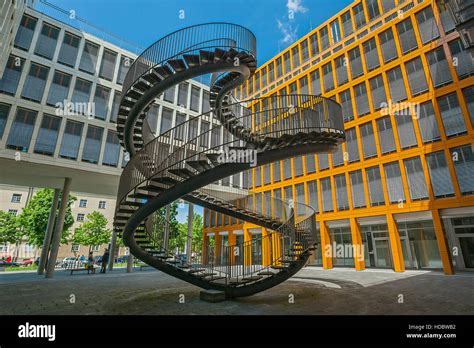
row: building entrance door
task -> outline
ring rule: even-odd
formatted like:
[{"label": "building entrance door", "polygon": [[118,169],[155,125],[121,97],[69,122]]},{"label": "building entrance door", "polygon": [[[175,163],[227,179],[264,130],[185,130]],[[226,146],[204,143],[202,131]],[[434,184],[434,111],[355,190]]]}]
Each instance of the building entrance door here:
[{"label": "building entrance door", "polygon": [[392,266],[392,258],[390,249],[389,240],[387,237],[377,237],[379,238],[374,237],[373,242],[374,250],[373,248],[374,256],[374,261],[375,267],[384,267],[384,268]]},{"label": "building entrance door", "polygon": [[456,264],[456,268],[462,270],[474,271],[474,218],[468,217],[462,218],[454,218],[449,221],[452,228],[449,229],[451,233],[449,233],[452,245],[454,248],[453,258]]}]

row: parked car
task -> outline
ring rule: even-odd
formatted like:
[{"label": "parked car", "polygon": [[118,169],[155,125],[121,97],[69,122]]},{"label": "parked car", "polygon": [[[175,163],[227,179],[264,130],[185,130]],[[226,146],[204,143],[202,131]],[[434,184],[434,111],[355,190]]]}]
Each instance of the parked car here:
[{"label": "parked car", "polygon": [[33,260],[31,259],[24,259],[21,263],[22,266],[31,266],[33,264]]},{"label": "parked car", "polygon": [[102,256],[95,256],[94,259],[94,263],[96,264],[100,264],[102,260]]},{"label": "parked car", "polygon": [[79,263],[79,264],[83,264],[75,257],[66,257],[61,261],[60,266],[63,268],[70,268],[74,266]]},{"label": "parked car", "polygon": [[120,256],[115,259],[115,262],[118,263],[126,263],[128,259],[128,256],[126,255],[122,256]]},{"label": "parked car", "polygon": [[8,262],[4,260],[0,260],[0,267],[16,267],[20,266],[20,263],[14,262]]}]

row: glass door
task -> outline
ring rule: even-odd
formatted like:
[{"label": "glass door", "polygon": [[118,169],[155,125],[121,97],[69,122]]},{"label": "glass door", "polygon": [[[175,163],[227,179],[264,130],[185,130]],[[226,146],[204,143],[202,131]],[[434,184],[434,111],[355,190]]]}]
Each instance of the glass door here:
[{"label": "glass door", "polygon": [[375,267],[383,267],[387,268],[392,267],[392,259],[389,242],[388,238],[384,237],[377,238],[373,238]]}]

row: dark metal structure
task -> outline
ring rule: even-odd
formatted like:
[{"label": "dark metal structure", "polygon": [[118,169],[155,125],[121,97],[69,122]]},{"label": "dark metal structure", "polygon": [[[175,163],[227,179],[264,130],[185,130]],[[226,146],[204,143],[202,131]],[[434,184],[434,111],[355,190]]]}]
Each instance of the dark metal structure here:
[{"label": "dark metal structure", "polygon": [[[228,298],[250,295],[276,285],[289,278],[305,265],[317,242],[315,211],[310,206],[253,193],[240,187],[216,189],[218,181],[240,172],[252,170],[251,164],[259,166],[290,157],[311,153],[332,151],[344,138],[341,107],[333,100],[311,95],[284,95],[240,101],[231,94],[232,90],[251,76],[256,70],[256,39],[250,31],[238,25],[226,23],[210,23],[186,28],[168,35],[147,48],[132,65],[125,79],[117,126],[120,141],[132,157],[121,175],[114,225],[133,255],[150,265],[166,273],[206,289],[224,290]],[[168,244],[168,233],[156,211],[180,198],[228,216],[264,227],[270,232],[251,240],[224,247],[217,253],[207,245],[203,245],[201,253],[185,263],[175,260]],[[210,111],[180,124],[157,137],[152,133],[146,119],[146,112],[155,98],[167,89],[181,82],[205,74],[211,74],[210,93]],[[213,129],[195,134],[191,132],[198,117],[210,116],[211,112],[218,118],[228,133],[222,143],[208,146]],[[224,159],[223,150],[249,155],[252,150],[257,162]],[[253,250],[263,247],[267,250],[266,261],[253,257]]]}]

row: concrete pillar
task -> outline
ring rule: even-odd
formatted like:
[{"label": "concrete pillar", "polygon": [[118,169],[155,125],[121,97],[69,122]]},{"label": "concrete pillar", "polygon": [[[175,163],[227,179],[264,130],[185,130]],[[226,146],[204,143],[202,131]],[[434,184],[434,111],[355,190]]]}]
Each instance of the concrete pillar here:
[{"label": "concrete pillar", "polygon": [[393,260],[393,266],[395,272],[405,272],[405,266],[403,252],[401,242],[399,235],[398,228],[395,220],[392,214],[387,214],[387,223],[391,248]]},{"label": "concrete pillar", "polygon": [[38,276],[44,274],[44,272],[47,262],[53,231],[54,225],[55,224],[57,208],[59,199],[60,189],[55,189],[53,199],[51,206],[44,238],[39,262],[37,272]]},{"label": "concrete pillar", "polygon": [[193,204],[189,202],[188,207],[188,231],[186,243],[186,254],[187,262],[191,264],[192,247],[193,227]]},{"label": "concrete pillar", "polygon": [[455,274],[452,262],[451,256],[443,229],[442,222],[439,213],[438,209],[432,209],[432,215],[435,233],[437,241],[444,272],[447,275],[451,275]]},{"label": "concrete pillar", "polygon": [[169,223],[170,215],[170,207],[168,204],[165,209],[165,216],[164,229],[163,244],[163,248],[165,251],[169,251],[168,249],[169,245],[170,227]]},{"label": "concrete pillar", "polygon": [[133,267],[134,257],[130,252],[129,250],[129,253],[127,261],[127,273],[132,273],[133,271]]},{"label": "concrete pillar", "polygon": [[60,245],[62,232],[63,230],[65,217],[67,212],[69,195],[71,184],[71,178],[66,178],[62,192],[60,205],[56,224],[55,231],[52,237],[50,254],[48,259],[48,263],[46,269],[46,278],[52,278],[53,276],[58,253]]},{"label": "concrete pillar", "polygon": [[115,258],[116,240],[117,238],[115,230],[114,232],[113,230],[109,251],[108,270],[110,271],[114,270],[113,269]]},{"label": "concrete pillar", "polygon": [[360,270],[365,270],[364,250],[363,246],[361,233],[360,231],[360,227],[356,219],[356,218],[351,217],[350,220],[351,233],[353,249],[353,253],[355,269],[359,271]]}]

